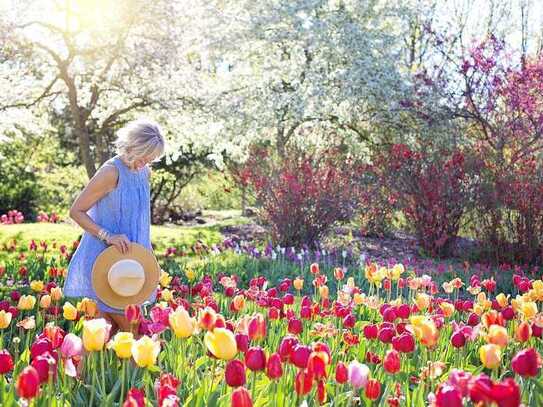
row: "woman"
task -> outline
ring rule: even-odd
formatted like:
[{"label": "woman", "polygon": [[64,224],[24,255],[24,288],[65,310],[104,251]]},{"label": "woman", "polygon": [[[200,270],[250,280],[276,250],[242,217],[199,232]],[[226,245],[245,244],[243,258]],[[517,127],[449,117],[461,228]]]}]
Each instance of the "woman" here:
[{"label": "woman", "polygon": [[[149,164],[164,155],[165,142],[158,124],[144,120],[136,120],[120,130],[115,144],[117,155],[103,164],[76,199],[70,210],[70,217],[85,230],[79,245],[70,262],[64,288],[64,294],[69,297],[87,297],[96,301],[100,312],[114,327],[129,332],[130,326],[122,310],[111,308],[98,299],[92,287],[91,276],[93,265],[98,255],[111,244],[123,253],[127,253],[129,242],[136,242],[151,250],[150,235],[150,187],[149,183],[150,171]],[[149,298],[151,302],[155,300],[156,293]]]}]

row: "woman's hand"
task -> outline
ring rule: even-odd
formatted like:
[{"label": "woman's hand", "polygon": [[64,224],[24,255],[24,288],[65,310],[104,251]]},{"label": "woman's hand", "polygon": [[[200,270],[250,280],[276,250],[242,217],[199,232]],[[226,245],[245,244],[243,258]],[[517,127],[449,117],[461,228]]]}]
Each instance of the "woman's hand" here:
[{"label": "woman's hand", "polygon": [[122,234],[116,234],[118,235],[113,235],[108,238],[106,242],[107,244],[115,246],[122,254],[126,254],[129,250],[130,241],[129,240],[126,235]]}]

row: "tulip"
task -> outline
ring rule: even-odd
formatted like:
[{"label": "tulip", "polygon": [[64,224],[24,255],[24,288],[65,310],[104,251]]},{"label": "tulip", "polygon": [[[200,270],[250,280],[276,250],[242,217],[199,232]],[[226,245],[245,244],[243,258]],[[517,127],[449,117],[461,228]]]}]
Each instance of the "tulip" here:
[{"label": "tulip", "polygon": [[32,290],[33,291],[38,293],[44,290],[44,282],[40,280],[35,280],[30,282],[30,287]]},{"label": "tulip", "polygon": [[317,398],[318,402],[322,405],[322,404],[326,403],[327,398],[327,394],[325,384],[323,380],[319,380],[317,383]]},{"label": "tulip", "polygon": [[236,332],[235,337],[237,348],[239,351],[244,353],[248,350],[249,346],[249,338],[247,334],[241,333],[237,333]]},{"label": "tulip", "polygon": [[381,342],[386,343],[391,343],[393,338],[395,335],[395,331],[392,327],[388,326],[385,326],[380,329],[378,333],[378,337]]},{"label": "tulip", "polygon": [[59,287],[52,287],[50,293],[52,301],[57,302],[62,298],[62,289]]},{"label": "tulip", "polygon": [[384,360],[383,359],[383,364],[385,371],[391,374],[393,374],[397,373],[400,369],[400,357],[399,353],[395,350],[389,350],[386,354]]},{"label": "tulip", "polygon": [[462,395],[460,391],[455,387],[449,384],[440,385],[436,394],[436,400],[435,407],[462,407],[464,404],[462,400]]},{"label": "tulip", "polygon": [[30,354],[31,358],[36,358],[36,357],[45,353],[52,353],[53,351],[52,344],[50,340],[46,337],[38,337],[32,344],[30,348]]},{"label": "tulip", "polygon": [[302,396],[307,394],[311,391],[313,382],[313,378],[310,373],[305,370],[299,370],[295,378],[295,390],[297,394]]},{"label": "tulip", "polygon": [[235,336],[231,331],[224,328],[216,328],[212,331],[205,332],[204,342],[207,348],[216,358],[224,360],[229,360],[234,358],[237,352],[237,346]]},{"label": "tulip", "polygon": [[80,302],[77,303],[77,310],[82,313],[89,318],[94,318],[97,314],[97,303],[91,299],[87,298],[83,298]]},{"label": "tulip", "polygon": [[101,351],[109,336],[109,331],[111,327],[102,317],[98,319],[86,320],[83,324],[83,344],[86,350],[90,352],[95,351]]},{"label": "tulip", "polygon": [[245,365],[239,360],[235,359],[230,361],[226,364],[225,371],[225,379],[228,386],[233,387],[237,387],[244,386],[246,382],[246,378]]},{"label": "tulip", "polygon": [[329,360],[329,356],[324,352],[320,351],[313,351],[310,355],[307,365],[307,369],[316,380],[323,379],[327,378],[326,365]]},{"label": "tulip", "polygon": [[459,348],[463,347],[464,346],[466,342],[466,338],[464,334],[464,333],[459,330],[455,332],[454,332],[451,338],[451,343],[454,347]]},{"label": "tulip", "polygon": [[301,333],[303,329],[303,325],[301,321],[299,319],[295,318],[291,318],[288,322],[288,332],[292,334],[297,335]]},{"label": "tulip", "polygon": [[38,373],[40,383],[48,382],[50,376],[55,379],[57,371],[57,362],[48,351],[45,354],[40,355],[33,359],[31,365],[35,368]]},{"label": "tulip", "polygon": [[70,302],[66,302],[63,306],[63,315],[66,320],[72,321],[76,319],[77,317],[77,309]]},{"label": "tulip", "polygon": [[18,395],[22,398],[31,399],[37,396],[39,392],[40,380],[38,373],[33,366],[26,366],[22,371],[17,378],[16,387]]},{"label": "tulip", "polygon": [[377,325],[365,325],[363,329],[363,333],[366,339],[376,339],[378,336],[378,329]]},{"label": "tulip", "polygon": [[381,386],[380,382],[376,379],[368,379],[368,382],[365,388],[365,392],[364,393],[366,397],[367,398],[371,400],[376,400],[379,398],[381,391]]},{"label": "tulip", "polygon": [[309,358],[313,350],[308,346],[300,344],[296,344],[293,348],[290,357],[291,362],[297,367],[301,369],[306,369]]},{"label": "tulip", "polygon": [[411,310],[408,304],[400,304],[396,309],[396,313],[398,317],[404,319],[408,319],[410,315]]},{"label": "tulip", "polygon": [[12,314],[3,310],[0,310],[0,329],[4,329],[8,327],[10,325],[12,318]]},{"label": "tulip", "polygon": [[486,368],[493,369],[498,367],[501,361],[501,351],[499,346],[495,344],[487,344],[480,347],[479,352],[480,358],[482,363]]},{"label": "tulip", "polygon": [[453,304],[446,302],[442,302],[440,305],[440,307],[442,311],[444,316],[448,318],[451,317],[454,312],[455,309]]},{"label": "tulip", "polygon": [[189,314],[185,308],[179,305],[175,311],[170,313],[168,317],[169,324],[174,333],[177,338],[187,338],[191,336],[194,332],[196,328],[196,323],[195,319],[191,318]]},{"label": "tulip", "polygon": [[125,316],[129,323],[132,324],[136,324],[140,322],[142,317],[141,314],[141,310],[139,306],[137,305],[132,305],[134,304],[126,306],[125,311]]},{"label": "tulip", "polygon": [[532,329],[530,323],[526,321],[523,321],[517,328],[515,334],[515,339],[519,342],[524,343],[522,342],[527,342],[532,336]]},{"label": "tulip", "polygon": [[542,359],[540,354],[533,348],[528,348],[517,353],[513,358],[511,364],[512,370],[516,373],[522,376],[527,377],[536,377],[539,373],[542,366]]},{"label": "tulip", "polygon": [[488,331],[487,338],[487,342],[493,344],[497,345],[503,348],[507,346],[508,340],[509,340],[507,330],[503,327],[495,324],[490,326]]},{"label": "tulip", "polygon": [[538,312],[537,304],[534,302],[530,301],[526,301],[521,304],[520,311],[523,315],[525,320],[533,318]]},{"label": "tulip", "polygon": [[393,337],[392,342],[393,348],[398,351],[404,353],[412,353],[415,349],[415,340],[412,334],[408,332],[404,332],[398,337]]},{"label": "tulip", "polygon": [[138,340],[133,343],[131,350],[132,355],[134,360],[139,367],[151,367],[155,365],[158,355],[160,351],[160,344],[149,337],[145,335]]},{"label": "tulip", "polygon": [[266,355],[263,349],[259,347],[250,347],[245,354],[245,364],[247,368],[254,372],[264,370],[266,366]]},{"label": "tulip", "polygon": [[310,266],[310,272],[313,274],[319,274],[320,270],[319,268],[319,264],[317,263],[312,263]]},{"label": "tulip", "polygon": [[415,303],[420,311],[424,311],[429,307],[431,298],[428,294],[422,293],[418,293],[415,299]]},{"label": "tulip", "polygon": [[[0,375],[4,375],[12,371],[14,367],[14,363],[12,358],[10,354],[6,349],[0,351]],[[2,384],[3,386],[3,382],[2,380]]]},{"label": "tulip", "polygon": [[143,391],[139,389],[135,388],[131,388],[128,392],[127,397],[124,403],[123,402],[123,407],[145,407],[145,395]]},{"label": "tulip", "polygon": [[349,379],[348,373],[348,369],[347,368],[343,362],[339,362],[336,366],[335,379],[337,383],[342,384],[346,383]]},{"label": "tulip", "polygon": [[243,387],[238,387],[232,392],[231,399],[231,407],[252,407],[253,405],[250,393]]},{"label": "tulip", "polygon": [[258,313],[249,321],[248,328],[248,334],[250,339],[254,341],[258,341],[264,339],[267,331],[266,322],[262,314]]},{"label": "tulip", "polygon": [[424,316],[414,316],[410,318],[410,320],[412,329],[414,334],[420,342],[424,345],[428,347],[433,347],[437,343],[439,332],[433,320]]},{"label": "tulip", "polygon": [[43,295],[40,299],[40,300],[39,304],[40,308],[45,309],[49,308],[51,304],[51,296],[49,295]]},{"label": "tulip", "polygon": [[68,333],[64,338],[60,348],[61,353],[67,358],[71,358],[72,357],[81,355],[83,347],[82,340],[76,335],[72,333]]},{"label": "tulip", "polygon": [[301,291],[303,288],[304,280],[301,278],[295,278],[293,281],[293,285],[297,291]]},{"label": "tulip", "polygon": [[283,374],[282,364],[281,357],[278,353],[273,353],[268,359],[266,369],[266,375],[272,380],[281,378]]},{"label": "tulip", "polygon": [[362,364],[355,360],[350,362],[348,369],[348,376],[350,384],[356,389],[366,387],[369,377],[370,371],[367,365]]},{"label": "tulip", "polygon": [[299,342],[297,338],[293,336],[288,335],[284,337],[283,338],[279,345],[278,352],[283,362],[289,361],[291,358],[291,354],[294,348]]},{"label": "tulip", "polygon": [[33,309],[36,303],[36,299],[34,296],[30,295],[22,295],[19,299],[18,305],[18,309],[23,310],[29,310]]},{"label": "tulip", "polygon": [[123,359],[127,359],[131,357],[132,353],[132,347],[134,343],[134,337],[132,333],[128,332],[119,332],[114,336],[113,340],[109,343],[108,347],[114,350],[118,358]]}]

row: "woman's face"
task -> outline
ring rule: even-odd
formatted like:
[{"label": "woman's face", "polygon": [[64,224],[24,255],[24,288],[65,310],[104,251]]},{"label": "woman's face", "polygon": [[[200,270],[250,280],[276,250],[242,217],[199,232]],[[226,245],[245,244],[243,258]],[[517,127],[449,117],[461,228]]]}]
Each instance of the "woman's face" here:
[{"label": "woman's face", "polygon": [[132,164],[133,164],[134,169],[139,170],[143,168],[146,165],[152,162],[159,157],[155,154],[150,154],[150,155],[136,159]]}]

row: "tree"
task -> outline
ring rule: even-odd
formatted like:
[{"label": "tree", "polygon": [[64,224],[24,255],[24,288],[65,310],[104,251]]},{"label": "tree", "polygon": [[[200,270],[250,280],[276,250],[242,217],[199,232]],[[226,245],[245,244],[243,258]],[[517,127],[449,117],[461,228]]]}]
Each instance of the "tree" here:
[{"label": "tree", "polygon": [[136,113],[149,112],[153,109],[173,109],[182,98],[180,86],[170,87],[168,80],[186,60],[181,59],[183,19],[179,12],[179,3],[167,1],[121,0],[115,2],[82,0],[72,0],[49,2],[27,0],[23,1],[8,1],[4,15],[0,22],[0,38],[4,41],[0,54],[0,82],[7,91],[0,96],[0,112],[19,108],[28,109],[39,106],[45,106],[58,112],[65,111],[78,146],[81,160],[90,178],[98,166],[109,157],[111,141],[115,130]]}]

